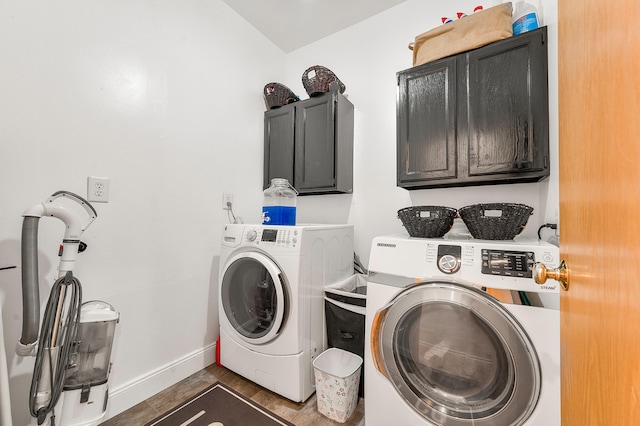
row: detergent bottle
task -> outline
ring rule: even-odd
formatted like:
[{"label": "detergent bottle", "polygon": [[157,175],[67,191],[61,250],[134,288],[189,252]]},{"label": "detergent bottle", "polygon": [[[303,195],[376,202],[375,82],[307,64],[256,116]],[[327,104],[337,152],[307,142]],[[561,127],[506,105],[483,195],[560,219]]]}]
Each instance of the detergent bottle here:
[{"label": "detergent bottle", "polygon": [[296,200],[297,192],[289,183],[287,179],[281,178],[271,179],[270,187],[263,192],[262,223],[265,225],[296,225]]},{"label": "detergent bottle", "polygon": [[515,6],[515,9],[513,15],[513,35],[521,34],[539,28],[540,23],[536,7],[523,1],[519,1]]}]

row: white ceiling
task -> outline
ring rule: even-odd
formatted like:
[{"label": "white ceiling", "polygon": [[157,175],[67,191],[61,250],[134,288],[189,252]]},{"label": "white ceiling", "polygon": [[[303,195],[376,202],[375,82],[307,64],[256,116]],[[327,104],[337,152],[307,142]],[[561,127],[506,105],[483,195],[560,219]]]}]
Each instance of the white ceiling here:
[{"label": "white ceiling", "polygon": [[222,0],[286,53],[311,43],[343,29],[399,4],[407,0]]}]

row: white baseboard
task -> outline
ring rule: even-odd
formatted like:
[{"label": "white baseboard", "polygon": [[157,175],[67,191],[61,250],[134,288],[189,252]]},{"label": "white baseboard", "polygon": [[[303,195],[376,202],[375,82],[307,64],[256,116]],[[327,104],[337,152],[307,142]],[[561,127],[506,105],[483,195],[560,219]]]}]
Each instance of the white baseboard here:
[{"label": "white baseboard", "polygon": [[216,343],[197,351],[188,354],[182,358],[155,370],[149,372],[119,387],[110,389],[109,394],[109,403],[104,421],[117,415],[191,375],[214,363],[215,361]]}]

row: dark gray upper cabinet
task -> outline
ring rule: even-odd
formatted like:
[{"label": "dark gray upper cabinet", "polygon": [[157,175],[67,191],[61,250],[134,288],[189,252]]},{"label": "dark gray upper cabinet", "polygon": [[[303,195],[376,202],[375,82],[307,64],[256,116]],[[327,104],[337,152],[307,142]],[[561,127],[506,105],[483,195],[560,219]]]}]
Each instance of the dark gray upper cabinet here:
[{"label": "dark gray upper cabinet", "polygon": [[397,134],[397,185],[409,189],[539,181],[549,175],[548,85],[546,27],[537,30],[496,42],[474,50],[418,66],[398,73]]},{"label": "dark gray upper cabinet", "polygon": [[295,104],[285,105],[285,106],[267,111],[264,118],[265,131],[264,164],[265,162],[264,175],[264,188],[269,187],[271,178],[284,178],[293,184],[294,180],[293,172],[295,131]]},{"label": "dark gray upper cabinet", "polygon": [[271,178],[287,178],[301,195],[344,193],[351,193],[353,188],[353,149],[354,107],[340,92],[330,92],[323,95],[267,111],[264,116],[264,176],[263,187],[268,188]]}]

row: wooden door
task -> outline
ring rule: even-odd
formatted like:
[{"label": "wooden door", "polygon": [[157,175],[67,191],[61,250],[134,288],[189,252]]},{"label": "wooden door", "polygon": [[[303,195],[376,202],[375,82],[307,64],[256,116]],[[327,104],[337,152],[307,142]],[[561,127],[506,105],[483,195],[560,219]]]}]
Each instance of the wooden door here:
[{"label": "wooden door", "polygon": [[640,0],[558,0],[559,43],[560,249],[570,269],[571,281],[569,290],[561,295],[562,399],[562,426],[640,425]]}]

